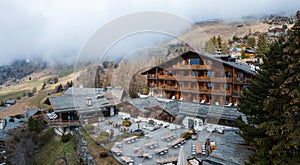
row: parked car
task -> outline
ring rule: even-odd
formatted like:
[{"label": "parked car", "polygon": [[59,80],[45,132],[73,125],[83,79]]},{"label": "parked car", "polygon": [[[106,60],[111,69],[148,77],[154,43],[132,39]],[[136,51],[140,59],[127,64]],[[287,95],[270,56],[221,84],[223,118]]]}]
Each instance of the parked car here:
[{"label": "parked car", "polygon": [[53,111],[52,113],[48,113],[46,114],[50,120],[56,119],[58,117]]},{"label": "parked car", "polygon": [[144,131],[140,129],[136,129],[138,130],[134,130],[133,133],[132,131],[133,135],[138,136],[144,136],[145,135],[145,131]]}]

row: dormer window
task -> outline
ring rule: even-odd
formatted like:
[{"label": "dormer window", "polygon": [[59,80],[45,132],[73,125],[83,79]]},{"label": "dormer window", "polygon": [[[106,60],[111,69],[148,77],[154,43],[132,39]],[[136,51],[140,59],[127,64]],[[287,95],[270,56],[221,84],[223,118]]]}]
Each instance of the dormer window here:
[{"label": "dormer window", "polygon": [[200,59],[198,58],[191,58],[190,61],[190,65],[200,65]]}]

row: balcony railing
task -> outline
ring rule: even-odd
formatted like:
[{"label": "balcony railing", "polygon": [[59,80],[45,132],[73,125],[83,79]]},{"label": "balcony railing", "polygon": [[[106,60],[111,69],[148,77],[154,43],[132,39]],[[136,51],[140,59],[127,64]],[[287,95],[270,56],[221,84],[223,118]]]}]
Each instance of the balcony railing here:
[{"label": "balcony railing", "polygon": [[157,87],[159,89],[175,91],[182,92],[186,92],[202,94],[207,94],[224,95],[231,95],[232,93],[232,91],[228,90],[222,90],[206,89],[200,89],[197,87],[193,88],[189,87],[182,87],[166,85],[162,85]]},{"label": "balcony railing", "polygon": [[205,77],[189,76],[169,76],[159,75],[158,78],[161,79],[173,80],[182,81],[194,81],[211,82],[224,82],[228,83],[232,82],[232,79],[231,78],[213,77]]},{"label": "balcony railing", "polygon": [[232,96],[239,97],[240,95],[240,93],[236,90],[232,90]]},{"label": "balcony railing", "polygon": [[158,75],[158,79],[171,79],[172,80],[176,78],[174,76],[162,75]]},{"label": "balcony railing", "polygon": [[150,79],[156,79],[156,75],[154,74],[150,74],[152,75],[147,75],[147,78]]},{"label": "balcony railing", "polygon": [[78,120],[71,120],[73,121],[69,120],[49,120],[51,121],[47,123],[51,126],[59,126],[63,127],[72,126],[81,126],[81,122]]},{"label": "balcony railing", "polygon": [[248,83],[250,79],[251,78],[238,77],[236,78],[234,78],[234,82],[237,83]]},{"label": "balcony railing", "polygon": [[211,65],[175,65],[174,64],[173,69],[194,69],[207,70],[211,70]]}]

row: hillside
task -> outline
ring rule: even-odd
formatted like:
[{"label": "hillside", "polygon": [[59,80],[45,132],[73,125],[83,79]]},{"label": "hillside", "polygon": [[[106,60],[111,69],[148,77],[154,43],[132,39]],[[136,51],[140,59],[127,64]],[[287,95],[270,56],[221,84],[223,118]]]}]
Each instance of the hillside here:
[{"label": "hillside", "polygon": [[[241,37],[247,34],[249,34],[249,32],[255,32],[257,31],[264,32],[268,31],[269,25],[267,24],[263,24],[262,22],[254,21],[249,22],[251,21],[243,20],[245,21],[230,22],[232,23],[221,21],[212,21],[202,22],[195,25],[191,31],[187,32],[181,36],[180,37],[181,40],[189,43],[191,47],[195,49],[195,50],[202,51],[204,48],[206,40],[207,42],[212,36],[216,36],[220,35],[222,39],[222,41],[227,41],[231,39],[235,35],[239,37]],[[176,40],[172,40],[172,41],[168,43],[175,43],[178,41]]]},{"label": "hillside", "polygon": [[[11,65],[0,66],[0,85],[1,85],[9,81],[10,82],[19,82],[19,80],[32,73],[40,71],[46,68],[47,66],[46,62],[40,61],[19,60],[18,60],[17,60],[10,64]],[[10,83],[5,84],[8,85],[10,85]]]}]

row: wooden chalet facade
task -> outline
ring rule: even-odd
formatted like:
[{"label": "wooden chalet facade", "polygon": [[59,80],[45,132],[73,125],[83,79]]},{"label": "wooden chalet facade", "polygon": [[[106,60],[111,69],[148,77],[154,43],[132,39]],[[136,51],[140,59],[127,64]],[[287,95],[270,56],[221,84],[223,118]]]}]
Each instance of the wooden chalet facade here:
[{"label": "wooden chalet facade", "polygon": [[113,116],[117,113],[117,111],[114,104],[110,97],[106,96],[110,94],[106,94],[105,96],[100,88],[69,88],[62,96],[50,97],[44,102],[47,104],[52,106],[51,110],[58,116],[56,119],[50,120],[45,114],[44,116],[47,121],[49,125],[59,127],[75,127],[80,126],[83,124],[87,124],[90,119],[96,119],[96,122],[100,117]]},{"label": "wooden chalet facade", "polygon": [[248,66],[232,62],[225,61],[217,58],[213,55],[190,51],[149,69],[141,74],[147,76],[147,84],[150,90],[151,95],[171,99],[182,100],[182,101],[208,104],[234,106],[240,102],[240,96],[242,89],[247,87],[247,81],[255,76],[255,71],[251,70]]}]

